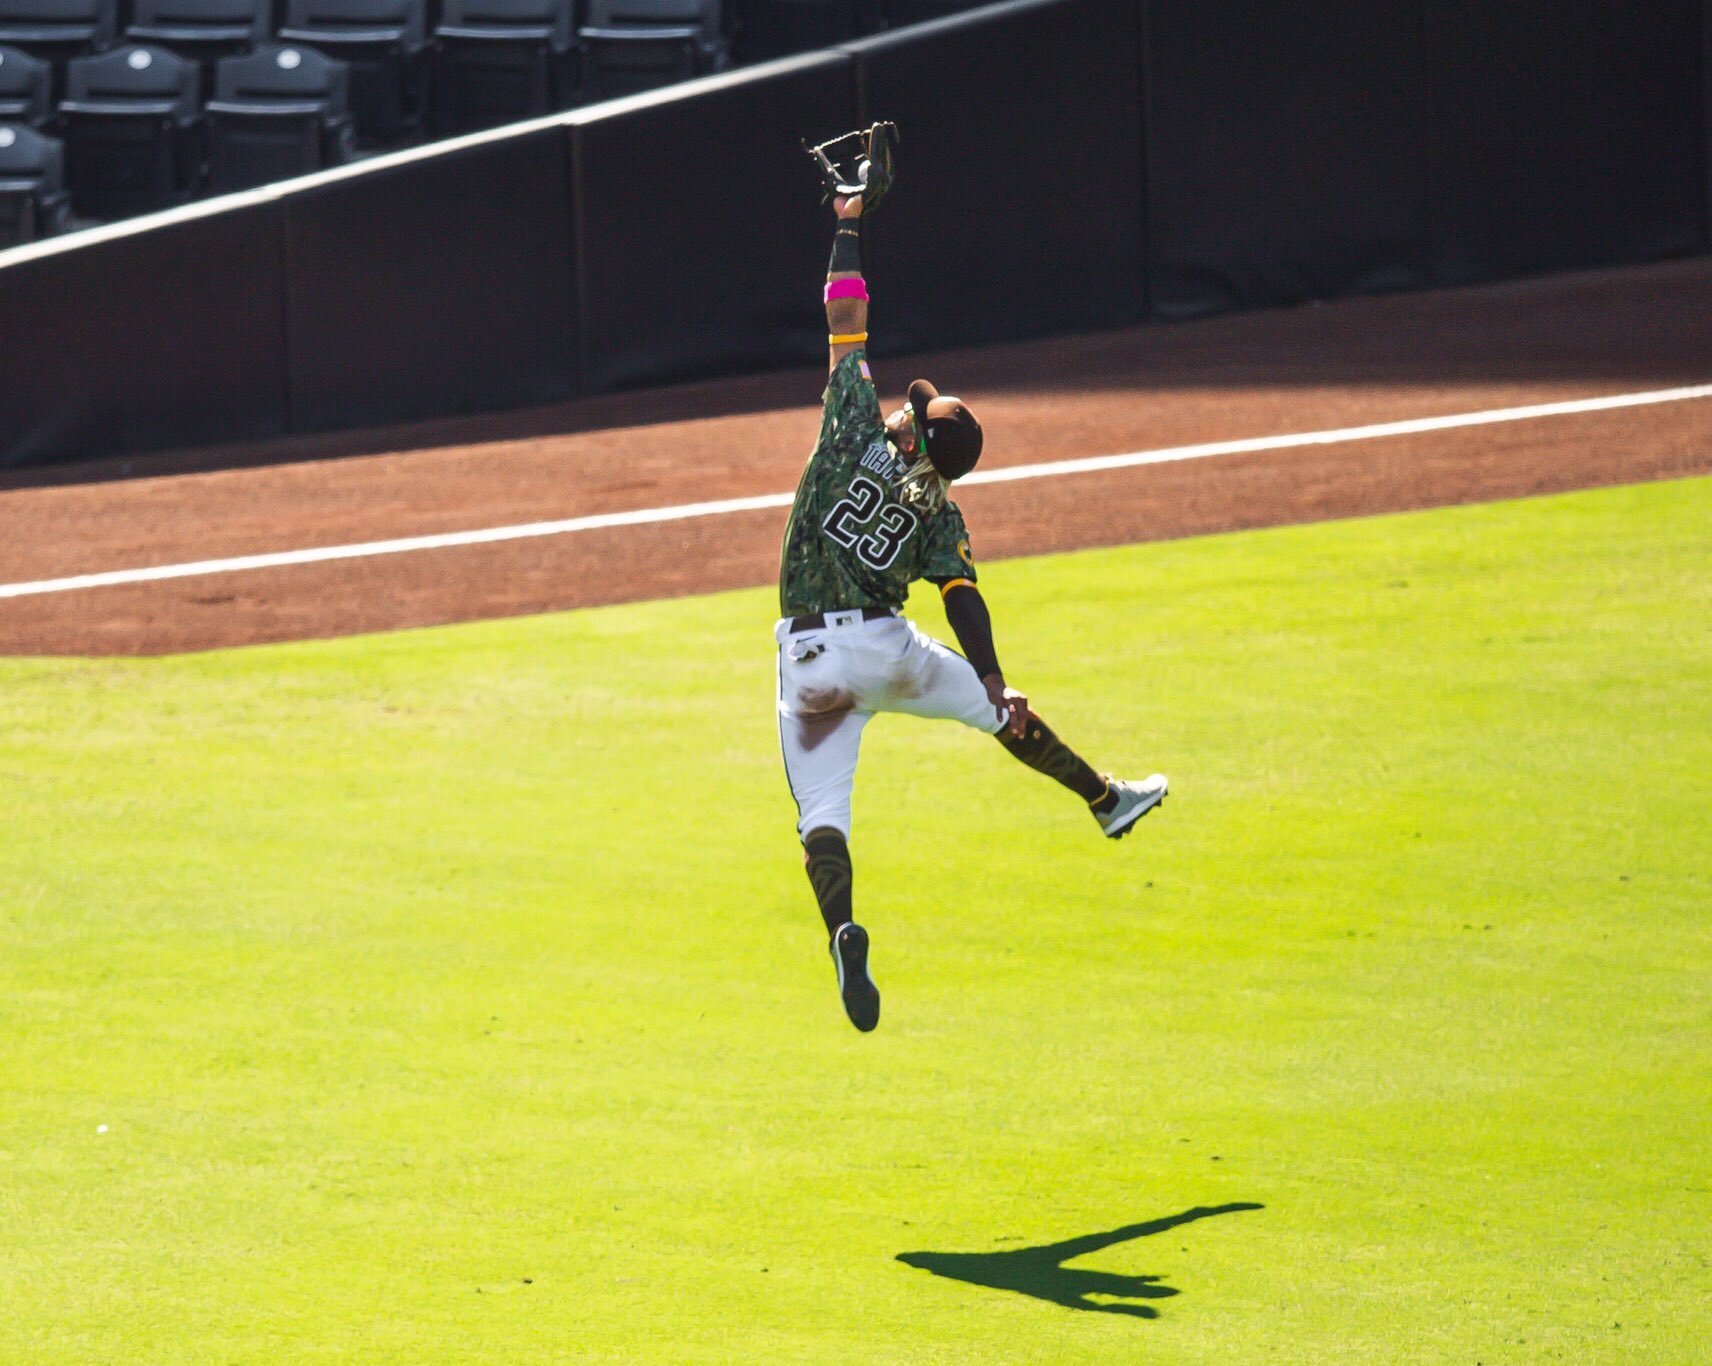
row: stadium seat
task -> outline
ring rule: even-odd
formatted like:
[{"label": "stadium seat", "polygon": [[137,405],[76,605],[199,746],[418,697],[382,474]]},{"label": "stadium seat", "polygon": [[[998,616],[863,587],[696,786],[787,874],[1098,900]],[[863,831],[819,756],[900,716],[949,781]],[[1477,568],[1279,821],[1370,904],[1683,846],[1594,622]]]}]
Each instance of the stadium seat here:
[{"label": "stadium seat", "polygon": [[0,124],[0,248],[22,244],[65,231],[69,224],[69,198],[63,186],[63,160],[61,143],[21,124]]},{"label": "stadium seat", "polygon": [[737,12],[736,48],[739,64],[747,65],[783,56],[830,47],[879,30],[884,25],[879,0],[743,0]]},{"label": "stadium seat", "polygon": [[75,211],[81,216],[103,219],[119,218],[181,203],[194,196],[200,182],[202,138],[198,64],[164,49],[130,44],[98,56],[73,59],[67,69],[67,98],[59,105],[65,128],[67,179]]},{"label": "stadium seat", "polygon": [[575,75],[574,0],[444,0],[441,23],[436,30],[438,49],[434,89],[434,126],[442,134],[492,126],[549,113],[573,102]]},{"label": "stadium seat", "polygon": [[118,27],[118,0],[0,0],[0,42],[23,48],[39,56],[49,57],[79,55],[110,45],[116,38]]},{"label": "stadium seat", "polygon": [[158,44],[203,62],[205,75],[211,74],[213,62],[221,57],[248,50],[266,40],[271,23],[271,0],[134,0],[133,16],[124,33],[131,42]]},{"label": "stadium seat", "polygon": [[0,42],[49,61],[54,68],[53,102],[64,96],[65,64],[72,58],[105,50],[117,40],[119,0],[0,0]]},{"label": "stadium seat", "polygon": [[584,50],[584,99],[611,98],[726,69],[731,64],[724,12],[720,0],[590,0],[587,25],[578,32]]},{"label": "stadium seat", "polygon": [[420,134],[426,110],[428,67],[428,35],[425,0],[287,0],[286,20],[276,35],[283,44],[306,44],[349,64],[349,99],[359,145],[367,147],[392,145]]},{"label": "stadium seat", "polygon": [[53,116],[51,64],[15,48],[0,45],[0,122],[26,125],[37,128],[45,127]]},{"label": "stadium seat", "polygon": [[348,106],[348,70],[345,64],[311,49],[272,46],[252,54],[222,59],[217,65],[215,97],[206,104],[209,145],[209,192],[228,193],[350,162],[354,148],[354,132]]}]

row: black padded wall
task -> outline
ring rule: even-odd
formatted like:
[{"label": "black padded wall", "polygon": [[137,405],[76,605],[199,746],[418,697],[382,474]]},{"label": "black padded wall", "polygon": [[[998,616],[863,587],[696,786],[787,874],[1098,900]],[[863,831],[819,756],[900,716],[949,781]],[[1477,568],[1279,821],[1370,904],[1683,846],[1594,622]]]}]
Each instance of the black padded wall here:
[{"label": "black padded wall", "polygon": [[1168,317],[1421,285],[1427,270],[1427,111],[1419,1],[1333,6],[1255,5],[1249,0],[1143,0],[1151,295],[1155,313]]},{"label": "black padded wall", "polygon": [[147,450],[265,438],[285,431],[283,284],[278,206],[266,202],[150,227],[0,268],[0,465],[60,462]]},{"label": "black padded wall", "polygon": [[663,99],[572,116],[586,374],[590,391],[759,367],[780,367],[825,354],[825,325],[819,294],[831,237],[831,210],[819,207],[819,180],[800,144],[846,132],[855,123],[850,58],[833,53],[778,64],[755,75],[741,74],[712,82],[690,100]]},{"label": "black padded wall", "polygon": [[283,197],[287,249],[290,416],[293,431],[315,431],[499,409],[562,399],[578,391],[567,137],[562,126],[554,125],[321,181]]},{"label": "black padded wall", "polygon": [[1706,132],[1703,147],[1702,177],[1706,193],[1706,231],[1703,241],[1703,250],[1712,250],[1712,0],[1705,0],[1702,27],[1703,60],[1702,67],[1702,113]]},{"label": "black padded wall", "polygon": [[1137,321],[1146,311],[1137,18],[1133,0],[1049,0],[993,7],[915,30],[899,31],[852,45],[858,65],[862,123],[894,119],[901,130],[899,187],[865,227],[874,350],[878,354],[1021,338]]},{"label": "black padded wall", "polygon": [[875,352],[892,354],[1104,326],[1163,316],[1690,254],[1712,248],[1712,0],[1402,0],[1398,5],[1254,6],[1234,0],[1016,0],[960,17],[402,157],[390,157],[147,226],[0,254],[0,465],[58,461],[502,409],[629,385],[811,362],[825,353],[819,292],[832,220],[798,139],[827,137],[878,117],[903,129],[900,187],[866,227]]},{"label": "black padded wall", "polygon": [[1435,280],[1447,283],[1646,259],[1697,251],[1706,245],[1706,143],[1702,108],[1703,0],[1427,0],[1427,48],[1433,95],[1433,225]]}]

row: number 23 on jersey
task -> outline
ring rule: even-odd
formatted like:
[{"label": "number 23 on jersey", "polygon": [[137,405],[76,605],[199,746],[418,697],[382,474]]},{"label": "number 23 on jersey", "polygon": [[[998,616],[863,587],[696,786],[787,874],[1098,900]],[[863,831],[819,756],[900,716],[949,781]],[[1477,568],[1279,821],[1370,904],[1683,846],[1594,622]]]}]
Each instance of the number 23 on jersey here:
[{"label": "number 23 on jersey", "polygon": [[847,494],[828,512],[822,527],[829,538],[854,552],[867,564],[878,571],[888,568],[918,526],[918,517],[912,510],[898,503],[886,503],[884,489],[873,479],[863,473],[851,481]]}]

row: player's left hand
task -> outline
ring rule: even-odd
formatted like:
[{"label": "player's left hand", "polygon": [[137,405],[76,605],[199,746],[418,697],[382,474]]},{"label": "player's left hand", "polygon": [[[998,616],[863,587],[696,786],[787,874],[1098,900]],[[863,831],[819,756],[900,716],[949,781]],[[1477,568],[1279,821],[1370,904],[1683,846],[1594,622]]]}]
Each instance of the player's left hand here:
[{"label": "player's left hand", "polygon": [[1025,738],[1029,709],[1027,697],[1017,690],[1006,685],[1001,673],[993,673],[984,676],[982,680],[990,700],[1000,714],[1008,714],[1007,728],[1016,739]]}]

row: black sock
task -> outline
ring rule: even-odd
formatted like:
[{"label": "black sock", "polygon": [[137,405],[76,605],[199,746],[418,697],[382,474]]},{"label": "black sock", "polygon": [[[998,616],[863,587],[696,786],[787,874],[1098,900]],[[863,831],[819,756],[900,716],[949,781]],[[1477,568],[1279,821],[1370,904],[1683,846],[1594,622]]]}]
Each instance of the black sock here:
[{"label": "black sock", "polygon": [[1107,781],[1072,750],[1031,710],[1024,738],[1018,740],[1007,729],[999,732],[997,737],[1007,750],[1024,763],[1075,792],[1097,810],[1109,810],[1115,799]]},{"label": "black sock", "polygon": [[835,829],[823,827],[809,832],[804,841],[806,871],[816,896],[829,936],[845,923],[853,919],[852,906],[853,870],[845,837]]}]

